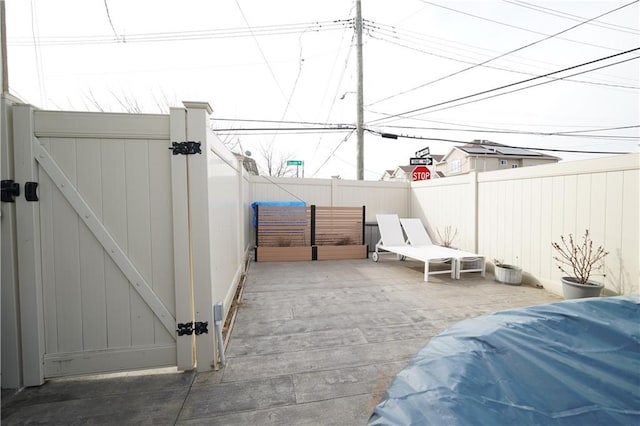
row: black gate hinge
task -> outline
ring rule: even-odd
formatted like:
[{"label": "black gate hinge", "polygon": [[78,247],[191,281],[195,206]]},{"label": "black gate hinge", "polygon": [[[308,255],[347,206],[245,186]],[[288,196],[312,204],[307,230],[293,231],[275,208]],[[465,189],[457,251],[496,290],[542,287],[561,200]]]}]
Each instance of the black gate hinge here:
[{"label": "black gate hinge", "polygon": [[196,335],[204,334],[208,334],[208,322],[195,322],[195,328],[193,322],[183,323],[178,323],[177,330],[178,336],[191,335],[195,332]]},{"label": "black gate hinge", "polygon": [[191,141],[185,141],[183,142],[172,142],[172,146],[168,148],[168,149],[173,151],[173,155],[183,155],[200,154],[202,153],[201,148],[201,142]]},{"label": "black gate hinge", "polygon": [[12,180],[2,180],[0,184],[0,200],[3,202],[7,202],[11,203],[15,202],[15,197],[18,197],[20,194],[20,187],[19,183],[15,182]]}]

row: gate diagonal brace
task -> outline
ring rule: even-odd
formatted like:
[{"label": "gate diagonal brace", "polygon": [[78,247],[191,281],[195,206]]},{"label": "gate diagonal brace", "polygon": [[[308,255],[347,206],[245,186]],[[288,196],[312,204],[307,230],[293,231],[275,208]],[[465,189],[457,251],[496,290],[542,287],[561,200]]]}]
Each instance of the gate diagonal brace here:
[{"label": "gate diagonal brace", "polygon": [[181,142],[172,142],[172,146],[167,149],[172,150],[173,155],[183,155],[202,154],[201,147],[201,142],[191,141],[185,141]]}]

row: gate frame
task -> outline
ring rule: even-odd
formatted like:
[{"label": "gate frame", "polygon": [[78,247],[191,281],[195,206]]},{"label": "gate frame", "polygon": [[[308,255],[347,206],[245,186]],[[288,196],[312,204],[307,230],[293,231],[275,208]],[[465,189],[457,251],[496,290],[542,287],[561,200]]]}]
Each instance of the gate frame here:
[{"label": "gate frame", "polygon": [[[39,182],[39,168],[58,176],[50,176],[55,185],[74,208],[80,220],[84,221],[107,253],[115,262],[128,280],[130,285],[140,293],[154,313],[167,329],[174,332],[176,356],[176,364],[179,370],[193,369],[195,365],[195,336],[178,336],[174,328],[177,322],[192,321],[194,317],[193,294],[188,228],[189,209],[187,201],[188,168],[185,156],[171,156],[172,203],[174,248],[174,263],[175,319],[153,292],[149,298],[151,289],[125,254],[112,239],[102,224],[95,224],[95,216],[89,207],[78,195],[76,189],[66,181],[66,177],[53,161],[49,153],[40,146],[35,127],[35,107],[25,104],[15,104],[13,108],[14,153],[15,181],[22,183],[30,181]],[[42,262],[41,253],[39,203],[26,201],[24,197],[16,197],[16,226],[20,311],[19,315],[21,340],[23,386],[38,386],[43,384],[47,373],[45,366],[45,349]],[[181,114],[172,114],[166,118],[170,126],[170,140],[180,139],[181,133],[186,131],[185,120],[188,112],[183,109]]]}]

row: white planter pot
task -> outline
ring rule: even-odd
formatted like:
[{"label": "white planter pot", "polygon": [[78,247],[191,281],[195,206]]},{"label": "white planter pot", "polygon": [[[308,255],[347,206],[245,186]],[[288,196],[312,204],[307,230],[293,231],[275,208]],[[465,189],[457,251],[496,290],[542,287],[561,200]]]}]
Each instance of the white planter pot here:
[{"label": "white planter pot", "polygon": [[520,285],[522,281],[522,269],[517,266],[505,264],[500,265],[496,265],[494,271],[494,275],[496,280],[503,283],[511,285]]},{"label": "white planter pot", "polygon": [[589,280],[586,282],[589,284],[579,284],[574,277],[562,277],[561,282],[562,280],[563,294],[565,299],[575,299],[593,297],[599,297],[604,286],[602,283]]}]

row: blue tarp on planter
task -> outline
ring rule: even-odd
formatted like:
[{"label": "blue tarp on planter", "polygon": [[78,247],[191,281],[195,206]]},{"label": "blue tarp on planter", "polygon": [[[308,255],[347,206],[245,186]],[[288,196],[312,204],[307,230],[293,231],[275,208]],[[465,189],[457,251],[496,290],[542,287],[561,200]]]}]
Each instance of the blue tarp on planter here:
[{"label": "blue tarp on planter", "polygon": [[253,226],[255,227],[257,223],[256,212],[256,206],[306,206],[306,203],[302,201],[282,201],[278,202],[272,201],[256,201],[251,204],[253,211]]},{"label": "blue tarp on planter", "polygon": [[458,323],[432,339],[395,378],[370,417],[370,425],[640,425],[640,296],[618,297],[582,299],[504,311]]}]

